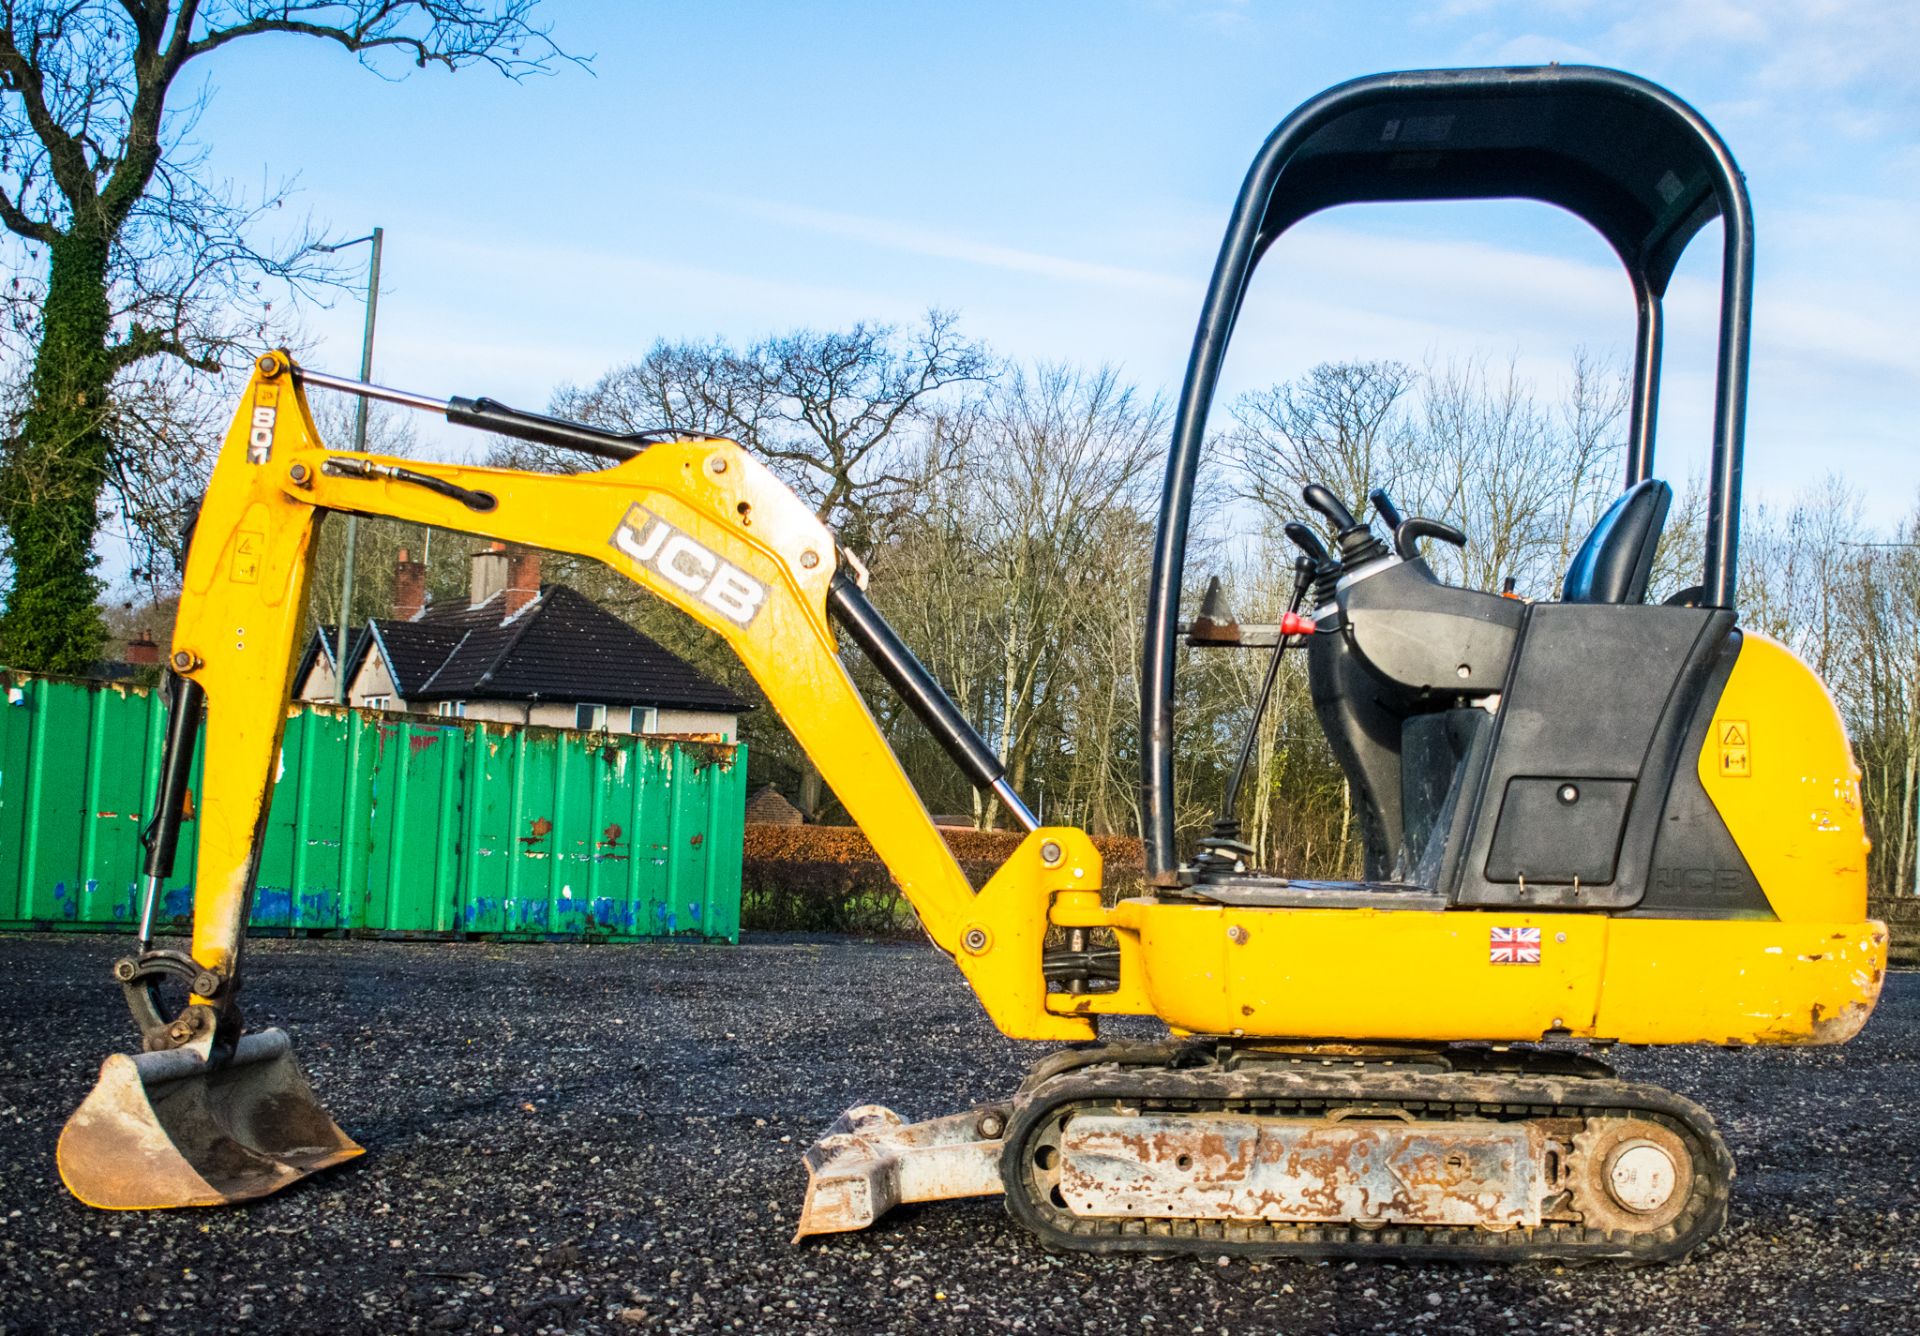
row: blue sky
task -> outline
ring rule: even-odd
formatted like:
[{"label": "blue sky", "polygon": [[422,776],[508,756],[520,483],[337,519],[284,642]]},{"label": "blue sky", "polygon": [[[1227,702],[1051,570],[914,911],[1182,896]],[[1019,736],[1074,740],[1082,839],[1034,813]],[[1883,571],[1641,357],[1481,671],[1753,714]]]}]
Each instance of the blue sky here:
[{"label": "blue sky", "polygon": [[[1015,356],[1112,363],[1148,390],[1177,389],[1208,272],[1237,186],[1260,140],[1293,106],[1330,83],[1383,69],[1553,61],[1613,64],[1666,84],[1714,120],[1747,172],[1759,234],[1748,496],[1780,502],[1811,477],[1834,469],[1863,493],[1869,520],[1893,523],[1920,495],[1914,412],[1920,401],[1920,135],[1920,6],[1900,0],[1583,0],[1288,3],[1281,0],[1082,0],[1078,3],[638,3],[549,0],[558,39],[593,65],[514,85],[482,71],[382,82],[339,54],[293,39],[238,43],[212,65],[213,100],[199,127],[215,170],[243,184],[298,174],[297,204],[344,235],[388,229],[375,379],[433,393],[483,394],[537,408],[561,381],[588,381],[663,337],[731,337],[866,319],[910,321],[931,305],[959,310],[967,330]],[[1303,224],[1263,264],[1230,360],[1228,392],[1291,377],[1325,358],[1512,356],[1550,393],[1576,345],[1628,356],[1632,305],[1612,254],[1577,222],[1539,206],[1515,203],[1348,209]],[[1678,481],[1704,466],[1718,257],[1717,228],[1697,240],[1672,289],[1661,473]],[[350,299],[308,314],[316,365],[349,373],[357,366],[360,306]]]}]

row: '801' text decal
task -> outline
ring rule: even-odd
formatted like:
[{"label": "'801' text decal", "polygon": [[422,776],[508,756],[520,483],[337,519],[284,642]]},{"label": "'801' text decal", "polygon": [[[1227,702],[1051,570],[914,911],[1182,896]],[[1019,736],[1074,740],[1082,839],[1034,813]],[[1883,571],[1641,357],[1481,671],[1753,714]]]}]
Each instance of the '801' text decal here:
[{"label": "'801' text decal", "polygon": [[651,569],[743,628],[749,625],[766,598],[767,587],[637,502],[630,508],[612,538],[611,545],[631,559]]}]

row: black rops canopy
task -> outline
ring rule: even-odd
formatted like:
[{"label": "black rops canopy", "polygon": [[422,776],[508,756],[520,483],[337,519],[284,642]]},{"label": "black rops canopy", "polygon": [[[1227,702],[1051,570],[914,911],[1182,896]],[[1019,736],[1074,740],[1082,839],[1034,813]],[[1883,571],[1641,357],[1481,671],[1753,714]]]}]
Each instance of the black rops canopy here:
[{"label": "black rops canopy", "polygon": [[1333,105],[1298,142],[1284,165],[1284,188],[1272,192],[1260,225],[1263,243],[1322,208],[1357,202],[1522,198],[1558,205],[1588,222],[1610,243],[1632,275],[1656,294],[1663,293],[1681,253],[1697,231],[1721,211],[1716,186],[1732,163],[1705,123],[1661,89],[1610,71],[1550,67],[1536,70],[1448,71],[1382,76],[1337,88],[1302,111],[1329,100]]},{"label": "black rops canopy", "polygon": [[1724,219],[1721,308],[1703,603],[1733,607],[1752,274],[1752,224],[1744,183],[1726,144],[1695,110],[1656,84],[1617,71],[1573,65],[1529,68],[1444,70],[1377,75],[1336,86],[1298,107],[1268,138],[1243,184],[1208,291],[1178,407],[1153,566],[1143,667],[1143,781],[1149,875],[1160,880],[1175,870],[1172,774],[1172,683],[1180,586],[1196,468],[1219,371],[1253,269],[1266,248],[1298,221],[1337,204],[1518,197],[1556,205],[1587,221],[1609,242],[1626,269],[1639,314],[1626,482],[1651,476],[1661,353],[1661,300],[1686,244],[1717,214]]}]

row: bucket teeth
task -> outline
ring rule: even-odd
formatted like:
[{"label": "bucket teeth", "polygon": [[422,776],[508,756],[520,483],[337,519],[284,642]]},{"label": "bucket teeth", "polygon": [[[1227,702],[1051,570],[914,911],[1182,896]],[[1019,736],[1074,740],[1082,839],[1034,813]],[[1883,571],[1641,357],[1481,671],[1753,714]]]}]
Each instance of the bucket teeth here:
[{"label": "bucket teeth", "polygon": [[77,1198],[96,1208],[129,1210],[217,1205],[266,1196],[316,1171],[364,1153],[320,1107],[292,1055],[286,1032],[275,1029],[242,1036],[228,1062],[212,1065],[208,1039],[171,1051],[107,1057],[96,1085],[62,1130],[57,1157],[62,1179]]}]

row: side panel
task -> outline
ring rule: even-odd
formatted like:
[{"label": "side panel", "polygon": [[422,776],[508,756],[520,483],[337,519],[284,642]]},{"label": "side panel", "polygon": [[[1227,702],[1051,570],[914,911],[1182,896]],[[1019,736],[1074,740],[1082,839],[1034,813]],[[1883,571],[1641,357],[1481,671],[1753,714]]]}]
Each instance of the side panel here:
[{"label": "side panel", "polygon": [[37,717],[30,744],[30,771],[36,782],[35,799],[23,838],[26,917],[45,922],[72,922],[80,918],[85,899],[83,888],[89,877],[84,860],[88,768],[95,758],[92,733],[91,690],[48,690],[37,693]]},{"label": "side panel", "polygon": [[[1652,849],[1673,775],[1690,764],[1682,745],[1719,647],[1733,627],[1730,614],[1662,606],[1540,604],[1530,607],[1501,704],[1489,768],[1464,846],[1455,853],[1456,899],[1461,905],[1620,910],[1638,903],[1646,889]],[[1541,819],[1562,788],[1574,794],[1571,809],[1556,819]],[[1605,810],[1591,818],[1579,814],[1596,803]]]},{"label": "side panel", "polygon": [[1780,643],[1748,631],[1696,762],[1700,782],[1728,827],[1778,917],[1791,921],[1848,921],[1866,916],[1868,840],[1864,828],[1857,769],[1839,713],[1812,670]]},{"label": "side panel", "polygon": [[1174,1027],[1197,1033],[1277,1038],[1412,1041],[1537,1041],[1550,1034],[1644,1044],[1814,1045],[1844,1042],[1863,1025],[1883,985],[1887,945],[1885,925],[1873,922],[1688,921],[1520,911],[1379,912],[1364,910],[1266,910],[1124,901],[1112,912],[1114,925],[1139,934],[1147,993],[1155,1011]]}]

